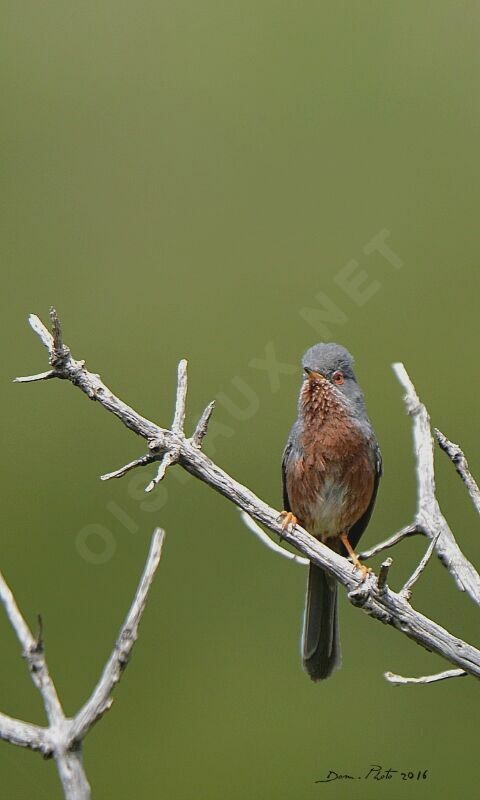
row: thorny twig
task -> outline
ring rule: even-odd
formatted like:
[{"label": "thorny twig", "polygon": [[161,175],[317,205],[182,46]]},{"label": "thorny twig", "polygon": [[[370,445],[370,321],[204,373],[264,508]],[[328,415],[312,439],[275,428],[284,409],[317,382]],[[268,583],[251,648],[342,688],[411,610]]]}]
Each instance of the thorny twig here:
[{"label": "thorny twig", "polygon": [[[48,350],[56,377],[69,380],[89,397],[117,416],[128,428],[147,440],[150,451],[162,464],[153,485],[162,477],[168,465],[177,462],[190,473],[218,491],[257,522],[262,524],[291,544],[309,560],[319,565],[345,587],[350,601],[378,620],[392,626],[427,649],[440,655],[460,670],[480,678],[480,651],[446,631],[436,623],[414,610],[403,594],[393,592],[386,584],[386,574],[390,565],[384,562],[379,582],[374,574],[370,574],[363,580],[348,561],[317,541],[298,525],[283,530],[278,513],[221,469],[201,451],[201,442],[206,433],[213,404],[208,405],[192,438],[186,438],[183,430],[184,408],[186,393],[186,363],[180,362],[174,429],[164,429],[140,415],[113,394],[97,375],[88,371],[82,361],[75,360],[62,342],[56,330],[55,340],[36,316],[32,315],[30,323]],[[458,586],[480,603],[480,576],[460,550],[439,508],[435,493],[432,442],[429,419],[402,364],[394,364],[394,371],[405,389],[407,409],[412,417],[419,489],[417,513],[412,523],[369,552],[378,552],[408,536],[421,532],[430,538],[440,558],[456,580]],[[147,464],[145,456],[127,467]],[[52,317],[55,328],[57,316],[54,311]],[[109,474],[117,477],[123,469]]]}]

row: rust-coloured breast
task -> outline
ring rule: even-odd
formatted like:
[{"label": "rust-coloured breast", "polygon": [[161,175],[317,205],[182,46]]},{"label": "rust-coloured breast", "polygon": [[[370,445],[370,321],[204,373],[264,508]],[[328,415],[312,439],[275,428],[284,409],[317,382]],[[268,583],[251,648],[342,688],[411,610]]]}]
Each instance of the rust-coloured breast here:
[{"label": "rust-coloured breast", "polygon": [[341,400],[337,400],[328,383],[312,388],[307,384],[303,401],[303,428],[298,455],[290,459],[286,471],[286,486],[292,511],[309,531],[316,536],[326,540],[350,529],[368,508],[374,491],[375,473],[373,451],[361,428],[349,414]]}]

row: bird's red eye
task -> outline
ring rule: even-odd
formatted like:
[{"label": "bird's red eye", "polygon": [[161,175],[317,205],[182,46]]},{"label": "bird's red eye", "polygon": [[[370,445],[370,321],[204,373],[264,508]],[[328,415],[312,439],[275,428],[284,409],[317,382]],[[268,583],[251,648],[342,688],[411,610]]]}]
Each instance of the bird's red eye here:
[{"label": "bird's red eye", "polygon": [[342,372],[340,371],[335,371],[332,375],[332,381],[336,384],[341,386],[344,382],[344,376]]}]

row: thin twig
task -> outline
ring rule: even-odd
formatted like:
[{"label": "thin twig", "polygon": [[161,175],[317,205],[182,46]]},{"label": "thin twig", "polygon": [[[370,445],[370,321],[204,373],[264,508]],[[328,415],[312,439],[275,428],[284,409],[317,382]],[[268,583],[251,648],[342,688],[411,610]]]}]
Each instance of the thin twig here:
[{"label": "thin twig", "polygon": [[425,406],[421,403],[403,364],[398,363],[391,365],[397,378],[405,390],[405,404],[408,412],[412,418],[414,449],[416,460],[418,502],[415,521],[426,536],[430,539],[436,538],[435,548],[440,560],[452,575],[459,589],[467,592],[474,601],[480,605],[480,577],[477,571],[461,551],[447,522],[440,509],[435,492],[433,441],[431,432],[430,419]]},{"label": "thin twig", "polygon": [[42,342],[49,352],[50,356],[53,354],[54,346],[54,340],[52,335],[41,321],[38,316],[34,314],[30,314],[28,320],[30,325],[36,334],[38,335]]},{"label": "thin twig", "polygon": [[393,558],[388,557],[381,565],[377,582],[377,586],[379,591],[383,591],[387,584],[388,573],[393,562]]},{"label": "thin twig", "polygon": [[0,738],[13,744],[38,751],[45,756],[49,756],[52,752],[48,734],[48,729],[44,728],[12,718],[4,714],[0,713]]},{"label": "thin twig", "polygon": [[423,572],[432,555],[436,545],[437,539],[440,534],[438,533],[436,537],[431,540],[425,553],[418,565],[410,577],[405,583],[400,592],[408,601],[411,597],[413,587]]},{"label": "thin twig", "polygon": [[215,401],[211,401],[207,406],[201,416],[198,422],[191,440],[193,445],[199,448],[201,447],[203,440],[207,432],[210,419],[215,406]]},{"label": "thin twig", "polygon": [[15,599],[1,572],[0,573],[0,599],[4,606],[11,625],[21,645],[23,653],[29,667],[32,680],[41,694],[48,720],[51,725],[56,725],[64,719],[63,711],[54,686],[49,674],[43,648],[38,646],[38,642],[32,634],[16,603]]},{"label": "thin twig", "polygon": [[61,325],[56,309],[52,306],[50,309],[50,317],[52,328],[52,332],[53,346],[50,355],[50,362],[54,368],[61,364],[69,355],[69,348],[63,343]]},{"label": "thin twig", "polygon": [[15,383],[29,383],[39,381],[48,380],[53,378],[58,377],[54,370],[48,370],[48,371],[41,373],[29,376],[18,377],[12,380]]},{"label": "thin twig", "polygon": [[149,465],[158,459],[150,453],[135,460],[112,472],[101,475],[100,478],[103,481],[120,478],[136,467]]},{"label": "thin twig", "polygon": [[132,649],[138,636],[138,627],[146,604],[147,596],[160,561],[165,535],[164,531],[158,528],[154,532],[146,564],[130,609],[121,628],[117,641],[101,677],[90,698],[76,715],[73,720],[70,732],[70,743],[83,740],[92,726],[105,712],[111,705],[110,695],[114,687],[118,682],[131,654]]},{"label": "thin twig", "polygon": [[[65,735],[69,725],[66,719],[54,685],[49,672],[43,649],[33,636],[16,603],[15,599],[2,574],[0,572],[0,598],[5,608],[9,620],[22,647],[32,680],[41,694],[49,725],[45,734],[44,753],[53,753],[59,775],[67,800],[90,800],[90,788],[83,768],[80,747],[74,751],[65,748]],[[34,749],[43,750],[38,744],[39,730],[35,727],[31,730],[32,738],[28,746]],[[13,733],[7,724],[5,730],[0,728],[0,737],[13,741],[9,734]],[[5,723],[9,718],[3,718]],[[25,728],[23,734],[28,734]]]},{"label": "thin twig", "polygon": [[397,532],[393,534],[388,538],[369,549],[361,552],[358,556],[359,560],[367,560],[381,552],[394,546],[405,538],[415,535],[420,534],[421,532],[416,524],[414,523],[406,526]]},{"label": "thin twig", "polygon": [[171,449],[173,450],[167,451],[160,462],[156,475],[145,488],[145,492],[149,493],[162,481],[165,476],[167,469],[178,461],[179,455],[178,449]]},{"label": "thin twig", "polygon": [[289,560],[302,565],[307,565],[311,562],[307,559],[290,552],[273,541],[253,519],[245,511],[240,511],[240,515],[244,523],[257,537],[267,548]]},{"label": "thin twig", "polygon": [[52,327],[53,344],[53,348],[57,355],[60,355],[64,347],[62,339],[61,325],[56,309],[52,306],[50,309],[50,316]]},{"label": "thin twig", "polygon": [[467,460],[463,452],[459,446],[451,441],[438,429],[434,427],[434,434],[441,449],[446,453],[453,463],[457,472],[466,486],[472,501],[478,513],[480,513],[480,490],[476,482],[471,474]]},{"label": "thin twig", "polygon": [[178,435],[183,435],[186,410],[186,399],[188,383],[187,374],[187,359],[182,359],[179,363],[178,367],[177,388],[177,392],[175,410],[172,426],[172,431]]},{"label": "thin twig", "polygon": [[384,673],[384,676],[388,682],[394,685],[425,685],[451,678],[462,677],[466,676],[468,673],[460,669],[454,669],[426,676],[418,677],[404,677],[391,672]]}]

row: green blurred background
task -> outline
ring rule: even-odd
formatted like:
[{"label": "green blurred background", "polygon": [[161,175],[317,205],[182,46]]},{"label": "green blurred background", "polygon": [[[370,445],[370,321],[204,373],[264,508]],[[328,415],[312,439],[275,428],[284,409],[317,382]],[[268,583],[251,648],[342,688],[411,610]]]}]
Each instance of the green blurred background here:
[{"label": "green blurred background", "polygon": [[[267,552],[242,525],[234,506],[176,468],[155,495],[143,495],[147,471],[104,485],[97,477],[144,452],[143,443],[69,385],[57,382],[15,387],[10,378],[46,369],[45,351],[25,323],[29,311],[46,318],[50,303],[57,305],[72,352],[142,413],[166,425],[171,418],[177,360],[190,359],[189,427],[212,396],[219,398],[209,447],[220,465],[280,509],[280,458],[295,408],[301,370],[282,372],[277,383],[250,362],[273,350],[283,363],[296,366],[303,350],[326,335],[350,347],[384,453],[385,473],[377,510],[362,544],[372,544],[410,520],[416,503],[410,429],[390,362],[403,359],[437,426],[465,446],[477,475],[477,373],[478,264],[479,10],[475,2],[212,2],[67,2],[2,2],[3,254],[2,328],[3,512],[1,566],[31,624],[42,611],[49,663],[67,712],[76,711],[94,686],[133,594],[155,524],[167,528],[166,546],[133,657],[110,712],[85,741],[85,764],[96,798],[261,799],[442,797],[457,791],[470,798],[477,791],[478,725],[472,710],[478,687],[469,679],[422,688],[392,689],[381,676],[388,669],[412,676],[436,671],[444,664],[395,632],[367,618],[342,599],[343,670],[323,685],[312,685],[300,668],[299,645],[305,570]],[[472,644],[478,641],[478,611],[435,560],[415,590],[414,605]],[[60,798],[54,764],[6,744],[0,744],[1,795],[6,798]],[[43,723],[42,709],[3,613],[1,616],[0,710]],[[441,504],[467,556],[480,565],[478,522],[452,466],[438,454],[437,479]],[[314,784],[330,770],[361,775],[374,763],[400,770],[429,770],[429,780],[405,786],[401,781]],[[426,547],[423,539],[396,548],[391,587],[399,588]],[[354,259],[370,297],[360,306],[338,283],[339,272]],[[319,309],[319,293],[337,308],[327,335],[306,309]],[[384,229],[402,267],[367,247]]]}]

